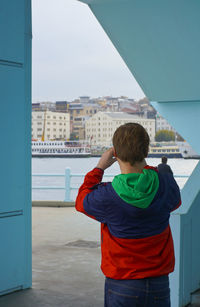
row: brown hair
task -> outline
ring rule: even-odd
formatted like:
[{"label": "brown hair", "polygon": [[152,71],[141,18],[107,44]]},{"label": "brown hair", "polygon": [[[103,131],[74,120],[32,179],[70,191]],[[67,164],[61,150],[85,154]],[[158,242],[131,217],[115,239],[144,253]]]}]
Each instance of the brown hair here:
[{"label": "brown hair", "polygon": [[167,161],[167,157],[166,156],[162,156],[161,160],[163,164],[164,162],[166,165]]},{"label": "brown hair", "polygon": [[124,162],[128,162],[133,166],[135,162],[139,162],[143,161],[143,159],[147,157],[148,153],[149,145],[149,136],[147,132],[144,128],[144,127],[139,124],[135,123],[127,123],[117,128],[113,136],[113,145],[117,156],[120,160]]}]

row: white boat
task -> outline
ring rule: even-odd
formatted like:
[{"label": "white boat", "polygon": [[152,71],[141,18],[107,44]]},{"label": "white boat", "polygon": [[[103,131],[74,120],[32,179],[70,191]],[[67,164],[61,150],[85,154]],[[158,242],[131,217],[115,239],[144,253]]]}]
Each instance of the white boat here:
[{"label": "white boat", "polygon": [[176,145],[178,144],[166,142],[155,142],[157,143],[152,143],[150,144],[148,157],[151,158],[162,158],[160,157],[165,156],[168,158],[181,158],[183,157],[180,151],[179,146]]},{"label": "white boat", "polygon": [[190,145],[190,144],[184,141],[185,142],[177,142],[177,144],[182,155],[184,159],[200,159],[200,155],[197,154]]},{"label": "white boat", "polygon": [[40,158],[51,157],[67,158],[72,157],[74,158],[79,157],[90,157],[91,153],[89,144],[83,141],[53,141],[44,141],[32,140],[32,157],[38,157]]},{"label": "white boat", "polygon": [[[169,158],[182,158],[182,155],[176,143],[168,142],[152,142],[149,147],[149,152],[148,157],[151,158],[160,158],[163,156],[165,156]],[[107,148],[98,146],[99,147],[94,147],[94,145],[91,149],[91,152],[92,156],[96,157],[100,157],[102,154]],[[111,144],[110,147],[112,146]]]}]

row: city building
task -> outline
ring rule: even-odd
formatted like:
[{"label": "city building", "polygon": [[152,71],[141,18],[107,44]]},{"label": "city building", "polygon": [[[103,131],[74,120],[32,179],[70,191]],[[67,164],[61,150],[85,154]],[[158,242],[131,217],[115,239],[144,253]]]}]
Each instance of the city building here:
[{"label": "city building", "polygon": [[65,101],[56,101],[55,106],[56,112],[62,112],[67,113],[69,108],[69,102]]},{"label": "city building", "polygon": [[96,145],[103,146],[112,146],[112,137],[116,129],[121,125],[126,123],[133,122],[141,124],[147,131],[150,137],[150,141],[154,141],[155,135],[155,119],[140,118],[134,115],[129,114],[121,112],[98,112],[91,117],[87,120],[85,130],[86,128],[86,139],[89,141],[91,145],[98,146]]},{"label": "city building", "polygon": [[35,111],[40,111],[41,110],[40,103],[32,103],[32,110]]},{"label": "city building", "polygon": [[156,132],[160,130],[164,130],[175,131],[173,127],[168,123],[168,121],[159,114],[157,112],[156,119]]},{"label": "city building", "polygon": [[96,103],[92,103],[94,104],[84,104],[83,107],[83,116],[91,116],[95,114],[99,111],[100,111],[101,107],[101,106]]},{"label": "city building", "polygon": [[55,103],[53,102],[40,102],[40,107],[41,111],[55,111]]},{"label": "city building", "polygon": [[53,111],[57,110],[55,108],[55,103],[53,102],[38,102],[36,103],[32,103],[32,110],[35,111]]},{"label": "city building", "polygon": [[72,131],[73,139],[85,140],[86,136],[85,135],[85,124],[86,122],[89,118],[89,116],[78,116],[80,117],[75,117],[73,121],[73,129]]},{"label": "city building", "polygon": [[83,114],[83,105],[80,103],[70,103],[69,106],[70,119],[72,122],[74,118],[78,116],[82,116]]},{"label": "city building", "polygon": [[74,119],[78,117],[87,117],[91,116],[96,113],[98,112],[101,107],[101,106],[96,103],[92,104],[84,103],[86,104],[76,103],[71,103],[69,104],[70,122],[70,130],[74,135]]},{"label": "city building", "polygon": [[44,133],[44,139],[47,140],[57,139],[58,140],[69,139],[70,137],[70,117],[68,113],[53,112],[49,111],[40,112],[33,111],[32,114],[32,139],[36,139],[41,140],[41,139]]},{"label": "city building", "polygon": [[90,101],[90,96],[81,96],[79,97],[80,99],[80,103],[83,104],[91,102]]}]

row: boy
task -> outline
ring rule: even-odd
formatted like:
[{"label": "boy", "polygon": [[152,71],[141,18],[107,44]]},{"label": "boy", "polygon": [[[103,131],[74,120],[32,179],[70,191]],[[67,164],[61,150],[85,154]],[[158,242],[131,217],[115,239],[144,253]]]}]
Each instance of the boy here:
[{"label": "boy", "polygon": [[[156,168],[147,165],[145,159],[148,155],[149,137],[146,131],[141,125],[134,123],[129,123],[119,127],[115,132],[113,138],[113,147],[103,154],[95,168],[85,176],[84,182],[79,190],[76,202],[76,209],[101,223],[101,246],[102,258],[101,269],[106,277],[105,284],[105,307],[115,307],[119,306],[130,307],[139,306],[153,307],[170,307],[170,295],[168,274],[174,270],[174,254],[173,241],[169,224],[170,212],[175,209],[181,204],[180,191],[172,175],[168,174],[163,175],[158,173]],[[114,177],[113,182],[101,183],[104,171],[117,160],[120,166],[121,174]]]}]

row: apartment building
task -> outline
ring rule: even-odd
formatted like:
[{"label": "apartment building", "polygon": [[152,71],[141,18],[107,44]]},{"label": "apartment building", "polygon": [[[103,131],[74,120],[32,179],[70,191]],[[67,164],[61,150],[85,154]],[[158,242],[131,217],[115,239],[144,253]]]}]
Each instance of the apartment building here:
[{"label": "apartment building", "polygon": [[156,118],[156,132],[160,130],[164,130],[175,131],[173,127],[169,124],[167,120],[157,113]]},{"label": "apartment building", "polygon": [[77,139],[81,140],[85,140],[85,124],[86,122],[89,118],[89,116],[78,116],[80,117],[75,117],[73,123],[73,136]]},{"label": "apartment building", "polygon": [[70,116],[68,113],[64,113],[47,111],[42,112],[34,111],[32,113],[32,139],[41,139],[44,132],[44,139],[46,140],[59,139],[57,140],[69,139],[70,137]]},{"label": "apartment building", "polygon": [[155,120],[153,119],[142,118],[137,116],[121,112],[98,112],[91,117],[87,120],[85,129],[86,139],[90,141],[91,145],[108,146],[112,146],[112,137],[115,131],[120,125],[131,122],[138,123],[142,125],[147,131],[150,137],[150,141],[154,141],[155,135]]}]

